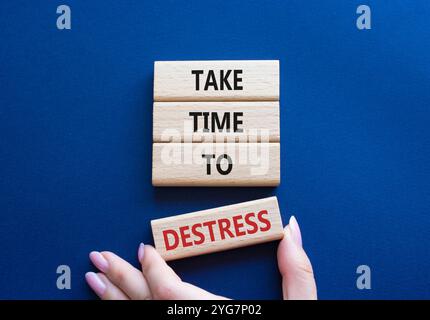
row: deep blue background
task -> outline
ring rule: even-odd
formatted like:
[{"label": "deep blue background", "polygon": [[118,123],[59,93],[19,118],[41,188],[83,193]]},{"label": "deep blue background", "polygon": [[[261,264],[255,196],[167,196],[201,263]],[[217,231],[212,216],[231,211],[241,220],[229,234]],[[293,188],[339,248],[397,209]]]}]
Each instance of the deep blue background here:
[{"label": "deep blue background", "polygon": [[[0,298],[95,298],[84,281],[84,272],[92,270],[87,255],[91,250],[112,250],[137,265],[136,251],[139,242],[152,243],[149,220],[156,218],[250,200],[277,194],[285,222],[294,213],[301,224],[305,247],[314,265],[320,298],[430,298],[429,214],[430,202],[430,1],[365,1],[372,9],[372,30],[360,31],[356,28],[356,8],[362,1],[201,1],[94,1],[0,1]],[[158,60],[200,60],[204,59],[279,59],[281,63],[281,114],[282,182],[279,188],[152,188],[151,183],[152,99],[153,61]],[[234,298],[281,298],[281,291],[276,262],[276,242],[243,249],[182,260],[171,264],[185,280],[217,293]],[[64,2],[72,8],[72,31],[59,31],[56,27],[56,7]],[[73,290],[56,290],[56,267],[61,264],[71,265]],[[372,268],[372,291],[356,290],[356,266],[366,264]]]}]

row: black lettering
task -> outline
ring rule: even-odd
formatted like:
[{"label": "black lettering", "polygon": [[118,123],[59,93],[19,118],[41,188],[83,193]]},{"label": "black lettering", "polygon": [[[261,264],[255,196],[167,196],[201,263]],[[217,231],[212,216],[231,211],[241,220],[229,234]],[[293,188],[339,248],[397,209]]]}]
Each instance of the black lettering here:
[{"label": "black lettering", "polygon": [[[233,165],[231,157],[226,154],[223,154],[218,157],[216,164],[217,171],[222,175],[227,175],[232,171]],[[221,166],[221,162],[223,159],[227,159],[228,165],[227,170],[223,170]]]},{"label": "black lettering", "polygon": [[221,82],[220,86],[220,90],[224,90],[224,84],[225,84],[228,90],[232,90],[232,89],[228,81],[228,78],[231,72],[231,70],[227,70],[226,74],[224,76],[224,70],[221,70],[220,73]]},{"label": "black lettering", "polygon": [[206,158],[207,162],[207,175],[210,175],[211,173],[211,159],[215,158],[215,155],[213,154],[202,154],[202,158]]},{"label": "black lettering", "polygon": [[243,121],[238,118],[243,116],[243,112],[234,112],[233,116],[234,120],[234,132],[239,132],[239,133],[243,132],[243,130],[242,128],[238,128],[239,125],[243,124]]},{"label": "black lettering", "polygon": [[210,113],[208,112],[204,112],[202,113],[204,117],[204,125],[203,132],[208,132],[210,131],[209,126],[209,117]]},{"label": "black lettering", "polygon": [[230,132],[230,113],[228,112],[224,113],[223,118],[222,116],[222,120],[221,124],[220,121],[216,112],[215,111],[212,115],[212,132],[213,132],[217,131],[215,130],[217,127],[219,133],[220,132],[226,127],[226,131],[229,132]]},{"label": "black lettering", "polygon": [[243,70],[234,70],[234,90],[243,90],[243,87],[238,85],[239,82],[242,82],[242,78],[238,76],[238,75],[243,73]]},{"label": "black lettering", "polygon": [[199,91],[199,85],[200,81],[199,80],[199,76],[205,72],[202,70],[192,70],[191,73],[195,75],[196,75],[196,87],[195,85],[196,91]]},{"label": "black lettering", "polygon": [[215,75],[213,70],[209,70],[204,90],[207,91],[209,87],[209,86],[213,86],[214,90],[218,91],[218,86],[216,80]]},{"label": "black lettering", "polygon": [[189,112],[189,116],[192,116],[193,118],[193,131],[196,132],[198,131],[198,117],[201,116],[202,116],[202,112]]}]

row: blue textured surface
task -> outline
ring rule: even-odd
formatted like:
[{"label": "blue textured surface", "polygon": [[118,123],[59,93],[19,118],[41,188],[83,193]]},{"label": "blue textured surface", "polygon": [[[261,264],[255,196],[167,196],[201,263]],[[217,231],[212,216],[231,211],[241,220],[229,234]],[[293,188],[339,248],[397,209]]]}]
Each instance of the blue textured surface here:
[{"label": "blue textured surface", "polygon": [[[156,218],[250,200],[277,194],[285,222],[293,212],[301,225],[305,245],[315,269],[320,298],[430,298],[429,212],[430,202],[430,1],[365,1],[372,9],[372,30],[360,31],[355,27],[357,1],[204,1],[65,1],[72,8],[72,31],[56,30],[56,7],[64,2],[50,1],[37,2],[10,0],[0,3],[0,298],[94,298],[84,281],[84,272],[92,270],[87,255],[91,250],[112,250],[137,265],[136,251],[139,242],[152,243],[149,220]],[[282,185],[277,188],[176,188],[156,189],[151,186],[152,100],[153,60],[200,60],[204,59],[280,59],[281,65]],[[280,298],[281,291],[276,262],[276,243],[177,261],[171,264],[183,278],[208,290],[235,298]],[[355,268],[365,263],[372,268],[372,291],[357,291]],[[67,263],[72,268],[72,290],[56,290],[56,266]]]}]

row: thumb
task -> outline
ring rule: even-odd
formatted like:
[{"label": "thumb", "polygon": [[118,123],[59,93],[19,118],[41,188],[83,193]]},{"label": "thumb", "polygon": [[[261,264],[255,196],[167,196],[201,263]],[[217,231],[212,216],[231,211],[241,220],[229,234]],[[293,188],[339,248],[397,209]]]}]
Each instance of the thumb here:
[{"label": "thumb", "polygon": [[215,295],[188,283],[182,281],[179,277],[167,264],[155,249],[152,246],[140,244],[138,254],[139,261],[141,262],[143,274],[148,283],[153,298],[159,300],[212,300],[227,299],[223,297]]},{"label": "thumb", "polygon": [[278,265],[282,278],[283,298],[287,300],[310,300],[317,299],[317,291],[312,266],[308,257],[302,247],[302,242],[300,229],[296,219],[293,215],[289,220],[289,224],[284,229],[284,239],[279,243],[277,256],[278,258]]}]

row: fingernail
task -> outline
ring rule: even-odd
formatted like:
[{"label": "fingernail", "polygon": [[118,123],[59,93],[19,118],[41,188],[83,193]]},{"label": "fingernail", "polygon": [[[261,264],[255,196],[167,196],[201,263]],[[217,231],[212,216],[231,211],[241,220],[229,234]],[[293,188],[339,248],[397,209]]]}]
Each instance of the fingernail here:
[{"label": "fingernail", "polygon": [[109,263],[108,262],[100,252],[94,251],[90,253],[89,257],[92,262],[99,270],[103,272],[107,272],[109,267]]},{"label": "fingernail", "polygon": [[105,284],[97,274],[93,272],[89,272],[85,274],[85,277],[88,284],[95,293],[100,297],[102,297],[104,294],[107,288]]},{"label": "fingernail", "polygon": [[139,262],[142,262],[144,255],[144,244],[142,243],[140,243],[138,251],[138,258]]},{"label": "fingernail", "polygon": [[300,247],[302,247],[302,240],[300,228],[296,219],[294,216],[291,216],[289,222],[289,224],[293,241]]}]

